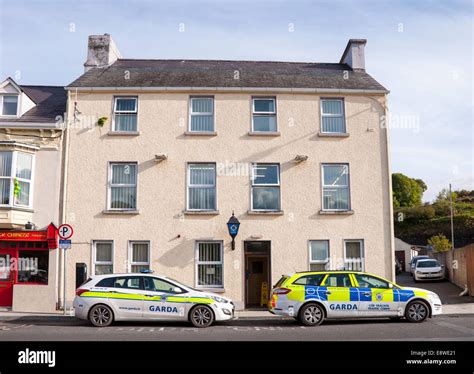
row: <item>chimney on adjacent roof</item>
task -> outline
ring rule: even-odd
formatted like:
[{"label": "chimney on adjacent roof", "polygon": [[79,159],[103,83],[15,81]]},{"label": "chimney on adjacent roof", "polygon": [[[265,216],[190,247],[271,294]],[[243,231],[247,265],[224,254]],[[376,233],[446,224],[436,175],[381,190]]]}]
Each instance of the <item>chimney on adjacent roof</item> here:
[{"label": "chimney on adjacent roof", "polygon": [[367,40],[365,39],[350,39],[347,45],[341,58],[340,62],[348,65],[354,70],[365,70],[365,47]]},{"label": "chimney on adjacent roof", "polygon": [[92,68],[99,68],[106,67],[112,64],[119,58],[121,58],[121,55],[112,38],[108,33],[103,35],[90,35],[88,41],[88,48],[87,61],[84,63],[85,71],[86,72]]}]

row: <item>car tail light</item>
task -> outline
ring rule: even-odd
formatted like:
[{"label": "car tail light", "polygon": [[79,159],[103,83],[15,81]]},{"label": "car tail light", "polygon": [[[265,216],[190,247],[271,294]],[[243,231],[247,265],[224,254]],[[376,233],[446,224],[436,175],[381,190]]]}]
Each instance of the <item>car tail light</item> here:
[{"label": "car tail light", "polygon": [[76,292],[76,296],[82,296],[80,295],[86,292],[90,290],[87,289],[77,289]]},{"label": "car tail light", "polygon": [[284,288],[277,288],[273,290],[272,293],[276,295],[282,295],[287,294],[292,291],[290,290],[292,289]]}]

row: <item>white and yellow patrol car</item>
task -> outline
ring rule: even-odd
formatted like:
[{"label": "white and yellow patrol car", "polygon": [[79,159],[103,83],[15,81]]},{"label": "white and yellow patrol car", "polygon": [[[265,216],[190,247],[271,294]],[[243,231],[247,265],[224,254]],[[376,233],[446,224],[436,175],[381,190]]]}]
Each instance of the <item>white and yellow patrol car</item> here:
[{"label": "white and yellow patrol car", "polygon": [[158,276],[151,274],[114,274],[95,276],[77,289],[74,302],[75,316],[80,319],[89,320],[94,326],[101,327],[109,326],[113,321],[164,320],[185,320],[190,322],[196,327],[208,327],[215,321],[220,321],[232,319],[234,315],[234,304],[230,299],[214,294],[193,289],[179,282],[163,276]]},{"label": "white and yellow patrol car", "polygon": [[314,326],[321,324],[324,319],[341,318],[376,317],[404,318],[411,322],[422,322],[428,317],[442,313],[442,305],[438,295],[430,291],[417,288],[402,287],[383,278],[363,272],[345,271],[325,271],[321,272],[300,272],[290,276],[283,276],[273,288],[270,296],[269,311],[274,314],[294,317],[305,325]]}]

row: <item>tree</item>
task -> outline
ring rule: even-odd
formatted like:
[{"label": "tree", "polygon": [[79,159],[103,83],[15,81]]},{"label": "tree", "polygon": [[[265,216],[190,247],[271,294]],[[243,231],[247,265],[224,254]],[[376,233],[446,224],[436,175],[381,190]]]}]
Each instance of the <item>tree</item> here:
[{"label": "tree", "polygon": [[422,204],[422,196],[425,189],[426,191],[426,184],[420,179],[414,179],[400,173],[393,173],[392,176],[392,183],[393,195],[394,207],[409,207],[418,206]]},{"label": "tree", "polygon": [[422,192],[425,192],[427,189],[428,188],[424,181],[420,179],[414,179],[417,184],[422,188]]},{"label": "tree", "polygon": [[[443,188],[438,194],[436,198],[436,202],[449,201],[449,189],[447,188]],[[456,192],[452,191],[452,199],[455,203],[457,196]]]},{"label": "tree", "polygon": [[438,235],[433,236],[429,239],[428,240],[428,244],[432,246],[435,253],[436,252],[444,252],[449,250],[452,248],[452,244],[446,236],[442,234],[438,234]]}]

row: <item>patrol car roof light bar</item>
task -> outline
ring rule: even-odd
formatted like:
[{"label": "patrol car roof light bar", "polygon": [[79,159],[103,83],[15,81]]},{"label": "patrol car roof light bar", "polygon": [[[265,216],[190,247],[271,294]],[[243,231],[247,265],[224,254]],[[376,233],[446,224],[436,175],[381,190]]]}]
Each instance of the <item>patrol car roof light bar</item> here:
[{"label": "patrol car roof light bar", "polygon": [[240,225],[240,221],[234,216],[234,212],[233,210],[232,215],[227,223],[229,234],[231,236],[232,240],[232,250],[236,249],[235,248],[235,242],[234,240],[238,233]]}]

